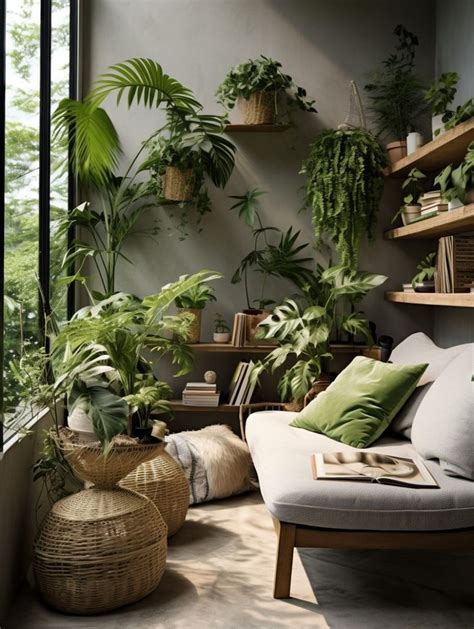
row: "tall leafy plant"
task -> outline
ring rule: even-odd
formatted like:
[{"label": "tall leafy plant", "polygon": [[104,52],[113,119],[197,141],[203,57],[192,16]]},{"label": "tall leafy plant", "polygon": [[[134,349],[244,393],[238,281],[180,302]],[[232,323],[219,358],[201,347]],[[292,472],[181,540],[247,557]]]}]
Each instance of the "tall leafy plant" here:
[{"label": "tall leafy plant", "polygon": [[303,162],[301,173],[306,174],[306,201],[312,210],[312,219],[316,237],[319,242],[326,233],[335,244],[343,265],[354,268],[357,263],[360,241],[365,234],[370,239],[374,239],[378,211],[384,185],[383,171],[386,161],[380,146],[370,133],[362,129],[341,130],[329,130],[319,134],[311,146],[308,158]]}]

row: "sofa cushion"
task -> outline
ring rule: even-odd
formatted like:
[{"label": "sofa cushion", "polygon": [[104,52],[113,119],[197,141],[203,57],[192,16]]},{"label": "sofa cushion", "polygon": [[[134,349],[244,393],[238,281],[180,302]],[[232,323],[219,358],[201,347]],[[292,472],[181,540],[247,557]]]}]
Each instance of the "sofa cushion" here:
[{"label": "sofa cushion", "polygon": [[420,387],[417,387],[411,396],[397,414],[390,426],[390,432],[402,436],[407,439],[411,440],[411,432],[414,419],[423,400],[434,383],[430,382]]},{"label": "sofa cushion", "polygon": [[414,390],[427,365],[395,365],[385,363],[362,356],[358,356],[340,373],[332,384],[315,398],[292,422],[292,426],[324,434],[341,442],[359,448],[365,448],[379,438]]},{"label": "sofa cushion", "polygon": [[[252,414],[247,421],[246,436],[259,479],[262,494],[269,511],[281,521],[324,528],[372,530],[441,530],[474,527],[474,485],[468,480],[446,476],[436,462],[428,461],[426,465],[439,484],[440,489],[418,489],[349,481],[317,481],[312,479],[311,464],[311,455],[317,452],[328,452],[354,449],[322,435],[292,428],[289,423],[297,414],[288,412],[266,411]],[[403,456],[413,456],[414,450],[409,442],[382,438],[372,450]]]},{"label": "sofa cushion", "polygon": [[439,459],[441,468],[448,474],[459,476],[474,480],[474,410],[473,349],[466,349],[452,361],[432,385],[418,408],[412,427],[412,441],[418,452],[425,458]]}]

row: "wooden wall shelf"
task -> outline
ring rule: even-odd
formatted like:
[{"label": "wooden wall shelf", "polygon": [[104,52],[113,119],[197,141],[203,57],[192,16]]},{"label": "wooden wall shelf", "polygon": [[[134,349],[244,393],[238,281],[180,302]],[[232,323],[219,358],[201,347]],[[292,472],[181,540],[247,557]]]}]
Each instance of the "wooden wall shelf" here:
[{"label": "wooden wall shelf", "polygon": [[228,133],[273,133],[284,132],[290,128],[290,124],[258,124],[254,125],[238,124],[229,124],[225,126],[225,131]]},{"label": "wooden wall shelf", "polygon": [[385,295],[386,300],[393,302],[409,304],[437,306],[460,307],[465,307],[474,308],[474,293],[413,293],[400,291],[398,292],[386,292]]},{"label": "wooden wall shelf", "polygon": [[460,162],[463,158],[470,142],[474,140],[474,117],[450,130],[419,148],[418,150],[402,159],[397,162],[387,169],[387,175],[391,176],[400,177],[405,176],[411,168],[416,167],[422,171],[431,172],[439,170],[450,163]]},{"label": "wooden wall shelf", "polygon": [[386,231],[383,237],[388,240],[397,239],[433,239],[441,237],[474,230],[474,203],[469,205],[445,212],[441,213],[436,216],[404,226]]},{"label": "wooden wall shelf", "polygon": [[239,411],[240,407],[239,405],[222,404],[216,407],[212,406],[198,406],[184,405],[181,400],[171,400],[170,403],[171,409],[176,412],[215,412],[234,413]]},{"label": "wooden wall shelf", "polygon": [[[232,353],[267,354],[277,347],[276,345],[270,346],[254,346],[236,347],[229,344],[215,343],[198,343],[189,345],[195,352],[210,353]],[[370,347],[366,345],[342,344],[332,344],[331,351],[335,354],[358,354],[363,353],[368,356],[374,356],[378,355],[379,350],[378,346]]]}]

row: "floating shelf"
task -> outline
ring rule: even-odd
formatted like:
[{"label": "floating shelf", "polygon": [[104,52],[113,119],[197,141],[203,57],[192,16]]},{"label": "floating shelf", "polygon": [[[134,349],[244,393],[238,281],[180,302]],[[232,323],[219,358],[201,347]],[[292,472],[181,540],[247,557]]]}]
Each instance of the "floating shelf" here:
[{"label": "floating shelf", "polygon": [[399,291],[400,292],[385,292],[385,299],[392,302],[422,305],[474,308],[474,293],[415,293]]},{"label": "floating shelf", "polygon": [[216,407],[212,406],[197,406],[185,405],[179,400],[171,400],[170,405],[173,411],[178,412],[220,412],[231,413],[238,412],[240,407],[239,405],[222,404]]},{"label": "floating shelf", "polygon": [[[267,346],[251,346],[237,347],[229,344],[215,343],[198,343],[189,345],[195,352],[210,353],[248,353],[267,354],[277,347],[277,345]],[[332,344],[331,351],[335,354],[362,354],[369,356],[378,356],[379,348],[375,346],[371,347],[366,345],[348,344]]]},{"label": "floating shelf", "polygon": [[397,239],[432,239],[464,232],[474,230],[474,203],[469,205],[438,214],[438,215],[424,220],[420,220],[405,226],[389,230],[384,233],[384,238],[388,240]]},{"label": "floating shelf", "polygon": [[431,172],[439,170],[451,163],[460,162],[463,158],[470,142],[474,140],[474,118],[471,119],[457,126],[419,148],[418,150],[398,161],[387,169],[386,175],[400,177],[404,176],[414,167],[426,172]]},{"label": "floating shelf", "polygon": [[229,124],[225,126],[225,131],[228,133],[246,133],[250,132],[255,133],[274,133],[283,132],[289,129],[291,125],[285,124],[256,124],[252,125],[242,124]]}]

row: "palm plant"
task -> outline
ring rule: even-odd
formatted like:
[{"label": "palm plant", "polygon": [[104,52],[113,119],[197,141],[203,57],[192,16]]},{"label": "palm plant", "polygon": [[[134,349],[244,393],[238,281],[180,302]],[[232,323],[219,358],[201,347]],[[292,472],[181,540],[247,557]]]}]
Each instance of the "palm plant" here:
[{"label": "palm plant", "polygon": [[216,301],[216,299],[213,287],[206,284],[200,284],[195,286],[179,296],[175,301],[175,305],[179,308],[186,309],[203,309],[208,302]]},{"label": "palm plant", "polygon": [[373,341],[368,321],[360,311],[347,314],[339,314],[338,309],[342,300],[350,299],[351,303],[356,303],[372,289],[382,284],[387,278],[382,275],[356,271],[343,266],[336,266],[325,269],[319,266],[312,279],[303,289],[305,300],[288,299],[260,324],[258,335],[261,339],[274,339],[280,345],[254,366],[252,378],[256,379],[265,371],[273,372],[287,362],[292,356],[297,361],[287,370],[279,380],[278,388],[281,400],[302,399],[323,371],[324,361],[331,359],[330,340],[336,329],[360,336],[371,345]]}]

